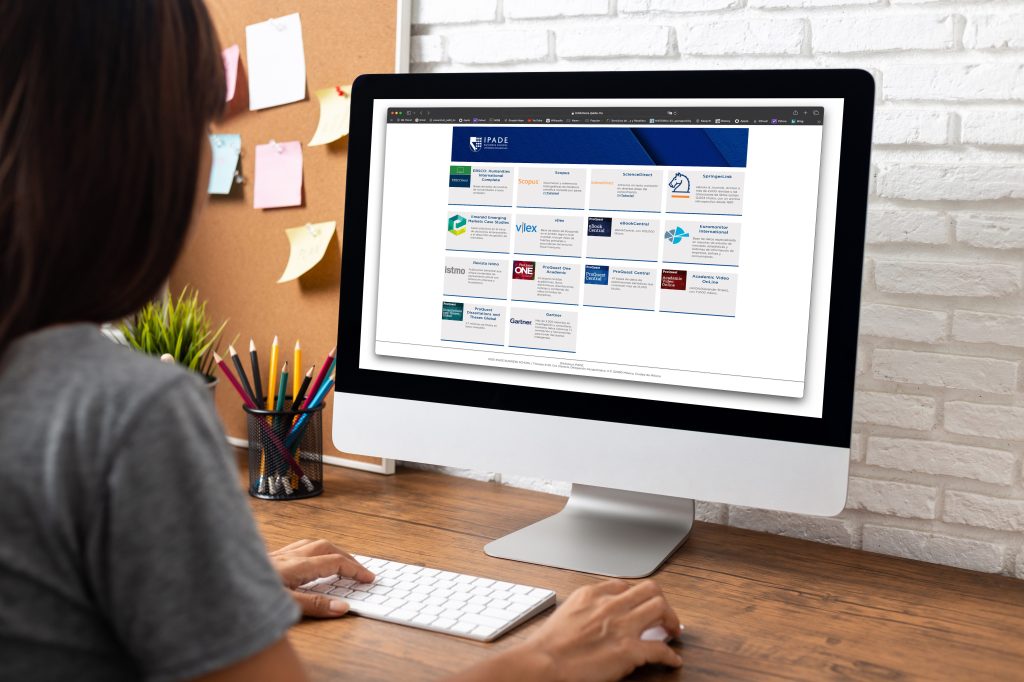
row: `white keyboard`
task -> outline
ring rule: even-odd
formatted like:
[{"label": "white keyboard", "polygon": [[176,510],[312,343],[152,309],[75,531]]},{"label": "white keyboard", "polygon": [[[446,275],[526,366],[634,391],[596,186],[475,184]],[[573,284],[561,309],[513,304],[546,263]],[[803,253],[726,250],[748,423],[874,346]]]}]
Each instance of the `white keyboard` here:
[{"label": "white keyboard", "polygon": [[349,604],[350,612],[366,617],[482,641],[491,641],[555,604],[555,593],[550,590],[358,555],[354,555],[355,559],[376,575],[375,583],[358,583],[353,580],[332,576],[311,582],[298,589],[342,598]]}]

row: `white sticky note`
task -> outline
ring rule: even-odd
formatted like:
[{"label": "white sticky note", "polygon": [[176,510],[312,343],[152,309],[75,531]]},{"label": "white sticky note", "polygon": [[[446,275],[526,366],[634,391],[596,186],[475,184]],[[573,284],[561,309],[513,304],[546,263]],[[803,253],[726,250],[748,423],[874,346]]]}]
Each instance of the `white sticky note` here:
[{"label": "white sticky note", "polygon": [[289,15],[246,26],[247,72],[249,87],[249,110],[257,110],[303,100],[305,96],[306,70],[300,18],[298,12]]},{"label": "white sticky note", "polygon": [[333,237],[336,227],[336,220],[286,229],[286,234],[290,244],[290,253],[288,262],[285,270],[279,279],[278,284],[296,279],[307,272],[322,260]]}]

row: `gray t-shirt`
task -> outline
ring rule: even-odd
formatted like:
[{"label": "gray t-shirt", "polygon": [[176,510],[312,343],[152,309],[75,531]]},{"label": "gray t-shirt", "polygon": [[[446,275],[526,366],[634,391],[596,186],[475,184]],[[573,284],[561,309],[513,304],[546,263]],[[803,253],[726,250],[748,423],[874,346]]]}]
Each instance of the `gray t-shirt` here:
[{"label": "gray t-shirt", "polygon": [[0,678],[15,680],[180,680],[217,670],[255,654],[281,638],[300,615],[270,564],[245,499],[208,390],[195,375],[111,343],[94,325],[76,324],[48,328],[14,340],[0,360]]}]

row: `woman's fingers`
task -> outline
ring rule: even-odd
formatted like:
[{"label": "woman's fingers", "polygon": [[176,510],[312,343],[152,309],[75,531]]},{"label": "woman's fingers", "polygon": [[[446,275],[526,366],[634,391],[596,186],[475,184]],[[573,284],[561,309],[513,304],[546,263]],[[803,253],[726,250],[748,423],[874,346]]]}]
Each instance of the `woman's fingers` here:
[{"label": "woman's fingers", "polygon": [[314,541],[306,539],[302,539],[292,543],[273,552],[270,554],[274,555],[282,553],[286,553],[297,549],[305,545],[311,544]]},{"label": "woman's fingers", "polygon": [[294,588],[317,579],[334,575],[349,578],[365,583],[373,582],[375,578],[374,574],[349,556],[344,554],[323,554],[307,557],[294,559],[280,571],[285,578],[287,586]]},{"label": "woman's fingers", "polygon": [[343,615],[349,610],[348,603],[340,599],[316,593],[293,592],[293,597],[300,606],[304,616],[322,618],[331,618]]},{"label": "woman's fingers", "polygon": [[679,618],[661,594],[649,598],[626,615],[623,620],[627,627],[627,631],[641,633],[645,630],[656,625],[661,625],[671,638],[676,638],[680,630]]},{"label": "woman's fingers", "polygon": [[680,667],[683,662],[681,657],[670,647],[665,643],[653,641],[639,641],[639,651],[642,656],[642,660],[637,667],[644,664],[659,664],[674,667]]},{"label": "woman's fingers", "polygon": [[619,612],[631,610],[655,596],[661,597],[662,593],[658,584],[651,580],[646,580],[635,584],[630,587],[626,591],[622,592],[611,598],[609,605],[613,612]]}]

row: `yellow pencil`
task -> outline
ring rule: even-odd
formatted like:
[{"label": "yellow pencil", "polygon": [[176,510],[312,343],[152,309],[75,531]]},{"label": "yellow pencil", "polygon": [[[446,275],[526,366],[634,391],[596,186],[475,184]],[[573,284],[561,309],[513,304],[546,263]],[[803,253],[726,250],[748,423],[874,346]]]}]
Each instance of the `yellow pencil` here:
[{"label": "yellow pencil", "polygon": [[266,410],[273,410],[277,383],[277,375],[275,371],[278,364],[279,356],[279,344],[278,337],[275,336],[272,343],[270,360],[269,365],[269,372],[268,387],[266,399]]},{"label": "yellow pencil", "polygon": [[294,374],[292,382],[292,397],[297,396],[302,381],[301,370],[300,372],[302,352],[299,340],[296,340],[293,357],[293,362]]}]

